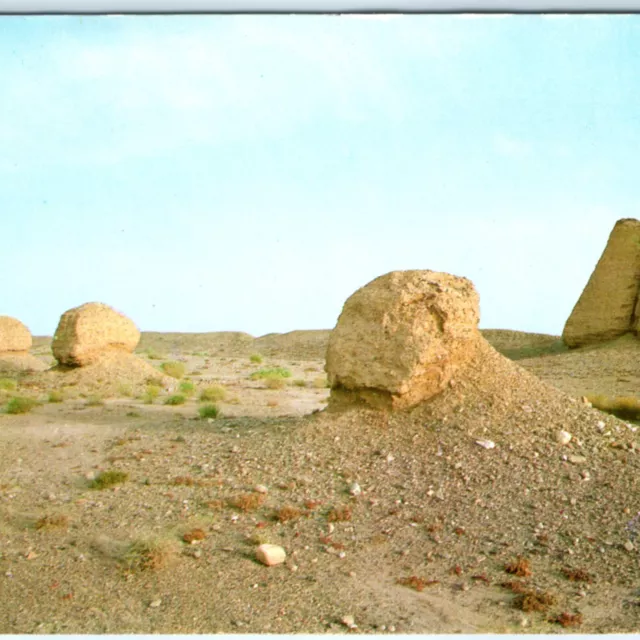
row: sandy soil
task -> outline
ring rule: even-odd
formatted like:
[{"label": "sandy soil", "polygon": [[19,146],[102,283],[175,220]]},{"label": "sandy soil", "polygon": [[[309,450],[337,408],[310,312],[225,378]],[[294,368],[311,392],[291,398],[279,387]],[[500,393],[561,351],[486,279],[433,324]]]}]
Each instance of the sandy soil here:
[{"label": "sandy soil", "polygon": [[[79,387],[62,403],[44,403],[24,415],[0,414],[0,627],[1,633],[327,633],[476,633],[637,632],[640,627],[636,527],[640,481],[636,426],[593,410],[576,399],[586,392],[633,389],[639,370],[636,341],[622,340],[604,347],[563,353],[556,350],[557,338],[505,332],[486,335],[497,347],[540,356],[511,362],[489,350],[466,379],[434,401],[407,413],[390,415],[363,410],[325,412],[327,398],[321,354],[327,332],[295,332],[288,337],[199,336],[146,334],[140,353],[183,361],[197,390],[215,384],[227,388],[221,419],[200,419],[196,397],[176,407],[162,405],[165,394],[150,405],[131,397],[108,397],[94,407]],[[277,366],[289,368],[296,383],[274,390],[248,376],[260,368]],[[255,560],[256,546],[266,542],[283,546],[288,556],[283,564],[267,568]],[[127,472],[128,480],[109,489],[91,489],[91,479],[106,469]],[[33,353],[51,364],[47,340],[37,340]],[[47,395],[20,377],[17,393]],[[561,614],[581,616],[581,623],[565,628],[556,621]],[[519,557],[522,578],[505,570]],[[574,436],[567,445],[557,442],[561,428]],[[258,351],[266,357],[261,365],[250,362],[249,355]],[[184,542],[197,529],[202,540]],[[489,450],[477,442],[494,442]]]}]

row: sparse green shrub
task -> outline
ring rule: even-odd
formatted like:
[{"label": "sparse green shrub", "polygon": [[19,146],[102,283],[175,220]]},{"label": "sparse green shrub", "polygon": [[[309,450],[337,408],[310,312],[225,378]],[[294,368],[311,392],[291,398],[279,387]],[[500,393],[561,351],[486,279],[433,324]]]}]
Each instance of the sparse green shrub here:
[{"label": "sparse green shrub", "polygon": [[279,378],[283,379],[291,377],[291,371],[283,367],[275,367],[273,368],[269,368],[261,369],[252,373],[249,378],[253,380],[268,378]]},{"label": "sparse green shrub", "polygon": [[162,391],[162,387],[154,384],[148,384],[146,388],[145,394],[143,395],[142,399],[145,404],[153,404],[158,397]]},{"label": "sparse green shrub", "polygon": [[303,379],[297,379],[293,381],[293,385],[299,387],[306,387],[307,385],[306,381]]},{"label": "sparse green shrub", "polygon": [[219,386],[211,386],[203,389],[200,394],[199,399],[202,402],[216,402],[223,401],[226,397],[226,388]]},{"label": "sparse green shrub", "polygon": [[170,361],[162,363],[161,368],[163,372],[167,375],[177,379],[181,379],[185,374],[185,365],[181,362],[173,361]]},{"label": "sparse green shrub", "polygon": [[64,395],[61,391],[57,390],[54,390],[49,393],[48,398],[48,402],[51,403],[60,403],[64,402]]},{"label": "sparse green shrub", "polygon": [[250,362],[257,364],[259,364],[263,362],[263,357],[259,354],[252,354],[250,357]]},{"label": "sparse green shrub", "polygon": [[186,396],[179,394],[175,394],[165,399],[164,405],[168,405],[175,406],[184,404],[186,401]]},{"label": "sparse green shrub", "polygon": [[121,484],[127,481],[130,475],[126,472],[114,469],[101,472],[100,474],[89,483],[89,488],[99,490],[106,489],[116,485]]},{"label": "sparse green shrub", "polygon": [[0,390],[5,391],[15,391],[18,385],[16,380],[9,378],[0,378]]},{"label": "sparse green shrub", "polygon": [[179,390],[184,396],[191,397],[195,392],[195,385],[190,381],[182,381],[179,386]]},{"label": "sparse green shrub", "polygon": [[30,412],[30,411],[39,404],[35,399],[21,396],[17,396],[10,399],[6,406],[6,412],[9,414],[22,414]]},{"label": "sparse green shrub", "polygon": [[132,542],[128,545],[119,558],[127,571],[132,572],[163,569],[176,554],[176,550],[175,546],[167,541],[156,539],[140,539]]},{"label": "sparse green shrub", "polygon": [[161,377],[157,376],[153,376],[146,379],[147,385],[151,385],[156,386],[162,388],[163,386],[163,381]]},{"label": "sparse green shrub", "polygon": [[218,407],[214,404],[207,404],[199,407],[198,411],[201,418],[204,419],[210,419],[208,418],[214,419],[220,417],[220,411]]},{"label": "sparse green shrub", "polygon": [[161,360],[165,359],[166,355],[157,352],[156,350],[152,349],[148,349],[147,352],[147,357],[152,360]]}]

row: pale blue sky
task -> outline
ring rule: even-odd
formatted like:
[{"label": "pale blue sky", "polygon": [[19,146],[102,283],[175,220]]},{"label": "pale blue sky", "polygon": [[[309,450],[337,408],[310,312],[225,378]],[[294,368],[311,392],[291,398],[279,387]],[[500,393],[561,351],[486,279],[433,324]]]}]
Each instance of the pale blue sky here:
[{"label": "pale blue sky", "polygon": [[559,334],[600,255],[615,219],[640,216],[640,16],[412,16],[387,17],[251,16],[0,17],[0,212],[4,239],[0,260],[3,281],[0,314],[18,317],[36,334],[52,334],[63,311],[88,301],[104,301],[129,315],[142,330],[189,331],[243,330],[254,335],[333,326],[348,295],[377,276],[398,269],[433,269],[471,278],[481,296],[481,326]]}]

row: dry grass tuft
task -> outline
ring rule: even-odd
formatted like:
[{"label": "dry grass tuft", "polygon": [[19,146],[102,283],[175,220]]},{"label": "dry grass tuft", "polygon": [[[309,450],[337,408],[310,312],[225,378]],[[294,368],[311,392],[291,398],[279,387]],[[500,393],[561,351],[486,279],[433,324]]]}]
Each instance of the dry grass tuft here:
[{"label": "dry grass tuft", "polygon": [[414,575],[406,578],[400,578],[396,579],[396,584],[409,587],[419,592],[422,592],[426,586],[430,586],[435,585],[441,582],[438,580],[426,580]]},{"label": "dry grass tuft", "polygon": [[532,575],[529,561],[526,558],[518,557],[510,563],[505,564],[505,572],[515,575],[519,577],[528,577]]},{"label": "dry grass tuft", "polygon": [[169,361],[161,364],[161,370],[167,375],[177,379],[181,379],[185,374],[186,369],[184,363],[175,361]]},{"label": "dry grass tuft", "polygon": [[286,385],[285,379],[274,377],[270,377],[265,379],[265,386],[269,389],[276,390],[284,388]]},{"label": "dry grass tuft", "polygon": [[156,571],[166,567],[176,554],[175,546],[165,540],[153,539],[140,539],[132,542],[126,546],[119,559],[124,566],[125,570],[129,572],[150,571]]},{"label": "dry grass tuft", "polygon": [[213,385],[215,386],[210,386],[203,389],[202,390],[199,397],[200,402],[217,402],[225,400],[227,393],[226,389],[221,386],[217,386]]},{"label": "dry grass tuft", "polygon": [[524,612],[545,611],[556,603],[556,598],[551,593],[545,592],[530,591],[517,596],[514,602],[514,607],[523,611]]},{"label": "dry grass tuft", "polygon": [[46,515],[37,520],[34,527],[38,530],[67,529],[69,524],[69,518],[65,515],[60,514],[56,515]]},{"label": "dry grass tuft", "polygon": [[583,617],[581,613],[571,614],[567,612],[563,612],[555,618],[551,618],[550,622],[554,622],[559,624],[563,627],[572,627],[581,625],[583,621]]},{"label": "dry grass tuft", "polygon": [[182,539],[185,542],[191,544],[203,540],[207,537],[204,530],[199,528],[195,528],[183,534]]},{"label": "dry grass tuft", "polygon": [[287,505],[282,507],[275,510],[274,515],[274,519],[279,522],[284,523],[298,520],[302,515],[301,510],[293,506]]},{"label": "dry grass tuft", "polygon": [[562,573],[571,581],[578,582],[582,582],[593,583],[593,576],[583,569],[579,569],[563,568]]},{"label": "dry grass tuft", "polygon": [[228,500],[228,505],[235,509],[247,512],[255,510],[262,506],[266,498],[263,494],[255,493],[246,493],[233,497]]},{"label": "dry grass tuft", "polygon": [[341,522],[350,521],[352,518],[352,509],[348,506],[332,507],[327,515],[328,522]]}]

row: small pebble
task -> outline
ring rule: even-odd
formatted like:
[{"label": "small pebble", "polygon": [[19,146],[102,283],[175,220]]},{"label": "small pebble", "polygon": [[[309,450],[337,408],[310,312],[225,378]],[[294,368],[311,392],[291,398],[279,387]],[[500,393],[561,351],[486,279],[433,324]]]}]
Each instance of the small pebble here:
[{"label": "small pebble", "polygon": [[587,460],[585,456],[577,455],[569,455],[568,457],[568,461],[573,464],[577,465],[580,464],[584,464]]},{"label": "small pebble", "polygon": [[492,449],[496,446],[494,442],[490,440],[477,440],[476,443],[477,444],[482,447],[486,449]]},{"label": "small pebble", "polygon": [[634,550],[635,549],[635,545],[629,540],[630,541],[626,541],[623,546],[624,546],[625,549],[630,552]]},{"label": "small pebble", "polygon": [[158,608],[162,604],[162,600],[159,598],[154,600],[149,604],[149,607],[154,608]]},{"label": "small pebble", "polygon": [[559,444],[564,445],[568,444],[571,440],[573,435],[566,431],[562,430],[558,432],[557,436],[557,440]]},{"label": "small pebble", "polygon": [[361,487],[360,486],[357,482],[354,482],[350,485],[349,492],[352,496],[357,496],[361,495],[362,491]]},{"label": "small pebble", "polygon": [[341,620],[341,623],[350,629],[355,629],[358,627],[355,623],[355,621],[354,616],[350,615],[346,615],[348,616],[344,616]]},{"label": "small pebble", "polygon": [[286,554],[285,549],[277,545],[267,544],[261,544],[256,550],[256,559],[263,564],[267,566],[272,566],[283,563],[286,558]]},{"label": "small pebble", "polygon": [[263,494],[267,494],[268,492],[268,488],[264,485],[258,484],[260,485],[256,485],[254,489],[255,492]]}]

